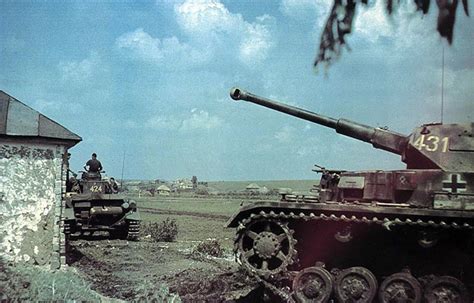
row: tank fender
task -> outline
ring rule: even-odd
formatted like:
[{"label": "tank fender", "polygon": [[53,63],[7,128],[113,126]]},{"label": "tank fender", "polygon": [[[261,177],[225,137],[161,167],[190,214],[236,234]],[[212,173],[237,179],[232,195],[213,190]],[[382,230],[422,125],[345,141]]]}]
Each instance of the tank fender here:
[{"label": "tank fender", "polygon": [[141,217],[138,210],[134,210],[136,211],[131,211],[126,213],[125,218],[125,220],[129,220],[140,221],[141,219]]},{"label": "tank fender", "polygon": [[63,208],[63,220],[73,220],[75,219],[74,212],[73,208]]},{"label": "tank fender", "polygon": [[232,228],[237,227],[239,226],[239,222],[244,219],[250,216],[251,213],[257,213],[269,207],[275,206],[274,202],[272,206],[270,203],[272,202],[258,202],[256,203],[241,207],[236,214],[235,214],[225,223],[224,227]]}]

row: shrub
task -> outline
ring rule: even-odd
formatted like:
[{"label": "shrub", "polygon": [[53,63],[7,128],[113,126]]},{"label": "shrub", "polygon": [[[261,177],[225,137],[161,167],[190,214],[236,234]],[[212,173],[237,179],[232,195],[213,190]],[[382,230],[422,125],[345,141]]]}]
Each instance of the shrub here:
[{"label": "shrub", "polygon": [[156,222],[143,224],[142,227],[143,238],[150,236],[154,242],[171,242],[175,241],[178,234],[178,226],[175,219],[168,218],[160,223]]},{"label": "shrub", "polygon": [[209,195],[209,191],[207,187],[200,185],[199,185],[195,191],[196,194],[198,195],[202,195],[206,196]]},{"label": "shrub", "polygon": [[224,253],[224,251],[220,243],[217,239],[208,239],[202,242],[201,242],[194,248],[194,252],[195,252],[215,257],[223,257]]}]

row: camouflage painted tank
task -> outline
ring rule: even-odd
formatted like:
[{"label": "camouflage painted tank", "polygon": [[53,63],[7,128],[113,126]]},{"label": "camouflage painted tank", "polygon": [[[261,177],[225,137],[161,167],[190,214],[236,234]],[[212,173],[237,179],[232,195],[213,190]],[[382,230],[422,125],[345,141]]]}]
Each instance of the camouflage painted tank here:
[{"label": "camouflage painted tank", "polygon": [[376,148],[400,155],[407,169],[390,171],[334,171],[319,169],[322,174],[316,197],[284,195],[280,201],[255,203],[242,207],[228,222],[227,226],[237,228],[235,250],[239,263],[270,290],[284,300],[303,302],[326,302],[333,300],[340,302],[472,302],[474,285],[474,123],[460,124],[428,124],[418,127],[408,136],[342,119],[335,119],[259,97],[234,87],[230,93],[233,100],[244,100],[334,129],[338,133],[370,143]]},{"label": "camouflage painted tank", "polygon": [[111,238],[134,240],[138,239],[140,224],[140,217],[135,200],[131,200],[120,194],[114,193],[107,180],[101,179],[100,174],[96,174],[84,172],[80,180],[76,185],[77,192],[68,193],[66,197],[66,204],[63,212],[64,224],[64,228],[66,235],[78,233],[82,234],[87,233],[91,234],[97,231],[108,231]]}]

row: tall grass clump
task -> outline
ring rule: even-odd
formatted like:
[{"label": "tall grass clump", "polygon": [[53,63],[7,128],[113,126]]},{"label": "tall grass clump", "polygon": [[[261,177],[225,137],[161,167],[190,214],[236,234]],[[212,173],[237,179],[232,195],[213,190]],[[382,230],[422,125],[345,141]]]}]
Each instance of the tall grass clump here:
[{"label": "tall grass clump", "polygon": [[142,224],[142,238],[150,237],[154,242],[172,242],[176,240],[178,233],[178,226],[176,220],[168,218],[166,220],[161,222],[162,223],[155,222]]},{"label": "tall grass clump", "polygon": [[194,249],[193,252],[214,257],[223,257],[224,253],[224,251],[222,247],[220,242],[216,239],[206,239],[198,244]]}]

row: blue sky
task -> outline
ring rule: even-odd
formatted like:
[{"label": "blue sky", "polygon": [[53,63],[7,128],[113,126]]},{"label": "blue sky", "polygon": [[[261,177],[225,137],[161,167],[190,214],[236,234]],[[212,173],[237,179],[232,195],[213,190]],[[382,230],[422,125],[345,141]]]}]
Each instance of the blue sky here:
[{"label": "blue sky", "polygon": [[375,126],[387,126],[393,130],[408,134],[417,125],[440,120],[442,48],[445,47],[445,123],[474,121],[474,18],[465,16],[459,7],[452,46],[448,46],[435,31],[437,8],[433,2],[429,16],[422,16],[409,5],[403,4],[393,17],[386,17],[378,0],[357,13],[354,33],[348,38],[351,51],[344,50],[342,57],[325,73],[315,73],[312,66],[317,51],[320,33],[330,6],[330,0],[229,1],[225,0],[171,1],[2,1],[0,6],[0,88],[81,136],[84,140],[72,149],[72,169],[80,170],[93,151],[97,153],[109,175],[120,177],[125,153],[125,178],[150,179],[172,179],[196,175],[201,180],[309,179],[317,177],[311,172],[314,162],[332,168],[356,170],[404,168],[400,158],[353,139],[337,135],[334,131],[248,103],[234,102],[229,98],[230,87],[238,86],[256,94],[338,118],[342,117]]}]

